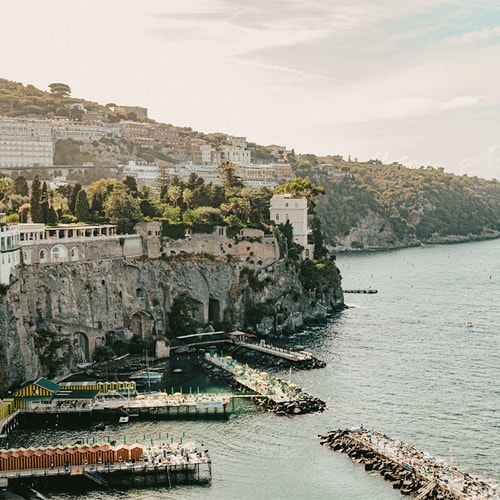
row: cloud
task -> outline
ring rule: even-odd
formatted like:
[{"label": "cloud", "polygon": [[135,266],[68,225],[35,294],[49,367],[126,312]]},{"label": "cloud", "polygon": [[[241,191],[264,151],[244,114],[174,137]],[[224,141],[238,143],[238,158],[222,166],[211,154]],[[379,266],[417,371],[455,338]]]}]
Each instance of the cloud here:
[{"label": "cloud", "polygon": [[484,96],[461,96],[453,99],[444,103],[439,107],[442,109],[449,109],[466,107],[473,106],[479,103]]}]

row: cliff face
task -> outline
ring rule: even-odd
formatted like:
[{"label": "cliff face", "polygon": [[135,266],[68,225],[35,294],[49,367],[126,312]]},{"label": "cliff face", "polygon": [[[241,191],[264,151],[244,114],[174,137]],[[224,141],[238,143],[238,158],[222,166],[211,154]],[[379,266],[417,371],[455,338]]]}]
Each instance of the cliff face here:
[{"label": "cliff face", "polygon": [[[183,260],[139,258],[131,260],[115,259],[78,263],[20,266],[14,281],[0,302],[0,330],[3,336],[3,362],[9,385],[16,386],[28,379],[47,374],[48,364],[58,373],[65,373],[83,357],[88,359],[96,347],[137,335],[145,339],[165,336],[171,339],[177,335],[168,320],[173,298],[185,291],[197,304],[196,318],[200,326],[221,321],[225,310],[230,309],[233,313],[235,328],[256,330],[262,333],[282,332],[300,327],[304,320],[325,316],[326,307],[342,307],[342,290],[332,290],[329,296],[319,297],[304,292],[296,269],[279,260],[270,266],[254,268],[250,271],[240,263],[232,263],[214,259],[191,258]],[[255,314],[256,304],[265,304],[264,314]]]}]

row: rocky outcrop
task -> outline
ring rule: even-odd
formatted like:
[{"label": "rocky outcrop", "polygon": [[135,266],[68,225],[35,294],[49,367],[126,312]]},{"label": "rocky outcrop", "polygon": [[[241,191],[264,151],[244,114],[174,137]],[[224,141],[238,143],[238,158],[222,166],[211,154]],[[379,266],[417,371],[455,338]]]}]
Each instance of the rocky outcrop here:
[{"label": "rocky outcrop", "polygon": [[[95,347],[137,335],[144,338],[175,337],[176,333],[169,325],[168,318],[173,299],[182,292],[187,292],[197,305],[196,318],[200,326],[221,321],[225,310],[231,309],[235,314],[234,328],[252,330],[263,334],[290,331],[302,326],[304,321],[325,316],[327,310],[343,307],[342,290],[330,290],[328,296],[317,297],[303,290],[296,268],[283,260],[266,267],[253,269],[253,280],[249,280],[243,265],[219,259],[200,258],[152,259],[144,257],[136,259],[113,259],[45,265],[19,266],[8,290],[0,300],[0,330],[3,336],[3,364],[11,386],[16,386],[25,381],[42,375],[47,376],[48,364],[59,374],[67,372],[82,356],[82,349],[92,352]],[[250,319],[256,304],[267,304],[267,315],[256,321]]]}]

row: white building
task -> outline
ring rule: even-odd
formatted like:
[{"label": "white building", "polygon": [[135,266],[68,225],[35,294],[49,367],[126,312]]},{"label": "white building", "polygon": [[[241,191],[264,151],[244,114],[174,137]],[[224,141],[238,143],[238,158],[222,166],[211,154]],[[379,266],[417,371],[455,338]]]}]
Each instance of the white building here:
[{"label": "white building", "polygon": [[6,285],[10,284],[10,277],[12,269],[20,263],[20,233],[18,224],[6,224],[6,214],[0,214],[0,283]]},{"label": "white building", "polygon": [[141,164],[134,161],[129,161],[129,163],[124,167],[123,172],[126,175],[130,175],[136,178],[138,185],[147,185],[154,189],[157,186],[159,173],[159,165],[155,164]]},{"label": "white building", "polygon": [[121,137],[121,130],[117,125],[101,124],[90,124],[68,120],[51,120],[50,123],[54,143],[59,139],[72,139],[76,141],[82,141],[86,142],[91,141],[97,141],[104,137]]},{"label": "white building", "polygon": [[292,224],[294,241],[304,248],[303,257],[313,259],[314,245],[308,243],[308,235],[310,231],[308,227],[308,214],[307,199],[303,197],[294,198],[291,194],[282,194],[280,195],[274,194],[270,201],[270,215],[271,219],[276,225],[281,224],[285,224],[287,220]]},{"label": "white building", "polygon": [[231,146],[221,146],[221,160],[230,162],[238,164],[251,164],[251,151],[249,150]]},{"label": "white building", "polygon": [[36,166],[45,167],[53,165],[53,144],[50,125],[48,121],[44,120],[0,118],[0,168],[31,168]]}]

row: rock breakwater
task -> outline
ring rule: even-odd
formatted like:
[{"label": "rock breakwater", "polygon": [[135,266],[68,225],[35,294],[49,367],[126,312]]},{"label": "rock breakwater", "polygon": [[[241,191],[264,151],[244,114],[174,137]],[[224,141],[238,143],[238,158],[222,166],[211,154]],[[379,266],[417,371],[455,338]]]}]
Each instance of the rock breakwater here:
[{"label": "rock breakwater", "polygon": [[382,433],[366,430],[362,429],[339,429],[320,436],[320,444],[336,451],[347,453],[355,463],[363,463],[366,471],[377,472],[386,480],[390,481],[394,489],[400,489],[402,494],[415,496],[421,500],[431,499],[438,500],[473,499],[500,499],[495,486],[481,481],[436,458],[429,456],[402,442],[394,440]]}]

